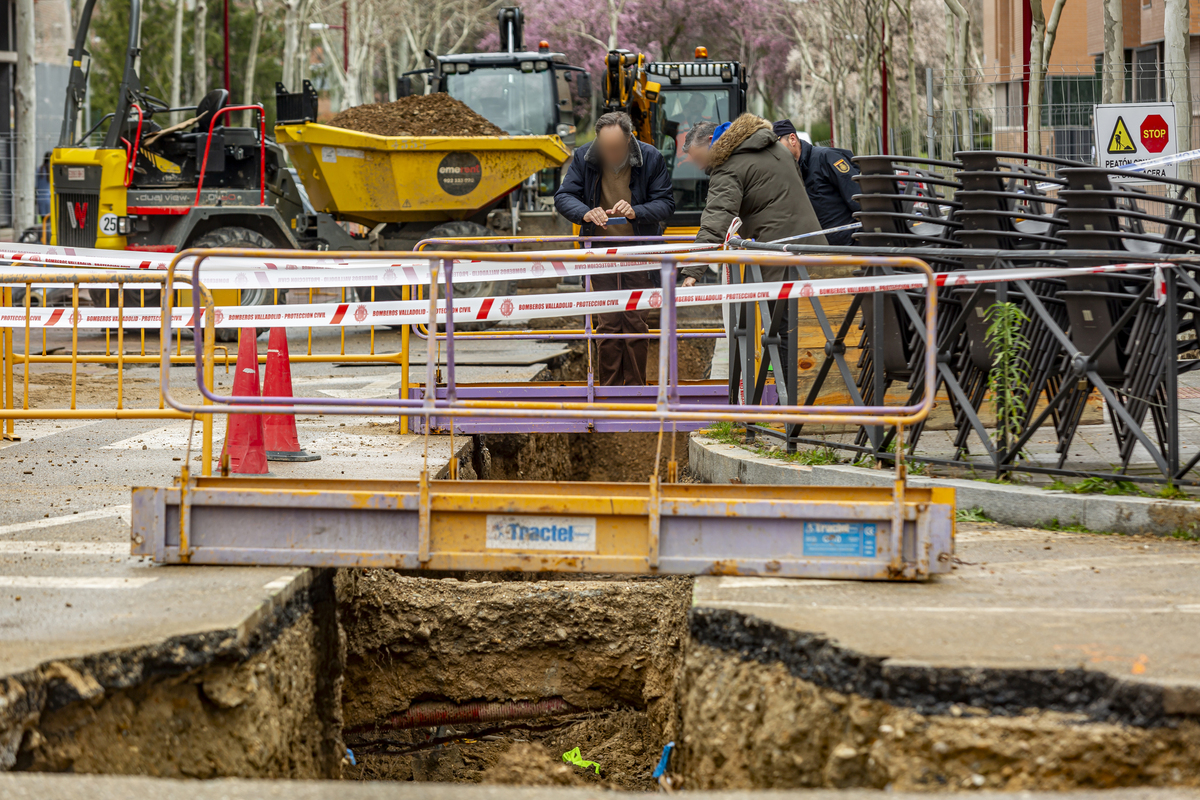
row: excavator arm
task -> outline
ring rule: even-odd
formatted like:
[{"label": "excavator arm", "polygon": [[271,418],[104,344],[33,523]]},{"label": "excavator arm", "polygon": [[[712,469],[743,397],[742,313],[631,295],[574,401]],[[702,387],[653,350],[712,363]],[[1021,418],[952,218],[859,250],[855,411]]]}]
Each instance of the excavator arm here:
[{"label": "excavator arm", "polygon": [[610,51],[606,57],[606,66],[604,84],[604,112],[621,111],[628,113],[633,120],[635,135],[642,142],[653,144],[652,125],[652,106],[659,100],[660,84],[649,80],[644,68],[645,56],[621,49]]}]

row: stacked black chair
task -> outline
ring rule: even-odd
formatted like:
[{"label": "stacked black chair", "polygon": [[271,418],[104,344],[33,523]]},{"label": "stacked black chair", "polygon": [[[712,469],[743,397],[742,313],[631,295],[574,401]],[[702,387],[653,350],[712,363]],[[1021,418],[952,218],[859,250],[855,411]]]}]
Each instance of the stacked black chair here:
[{"label": "stacked black chair", "polygon": [[[931,247],[949,249],[958,246],[953,234],[961,225],[954,217],[960,205],[952,196],[962,185],[945,174],[962,166],[959,162],[912,158],[903,156],[857,156],[854,161],[861,171],[855,178],[861,191],[855,198],[862,209],[854,215],[863,227],[853,236],[858,247]],[[882,405],[890,385],[900,381],[919,393],[920,371],[918,367],[925,353],[923,324],[924,302],[922,292],[888,295],[871,295],[856,298],[848,313],[853,316],[861,305],[863,324],[857,390],[867,405]],[[855,445],[878,452],[890,447],[892,434],[877,427],[860,431]],[[935,270],[956,269],[957,261],[926,258]],[[883,332],[877,338],[873,331]]]},{"label": "stacked black chair", "polygon": [[[1049,192],[1065,188],[1067,179],[1055,175],[1055,169],[1082,166],[1079,162],[1000,151],[965,151],[954,154],[964,165],[955,177],[964,185],[954,198],[962,204],[955,217],[961,224],[955,235],[964,248],[983,250],[1029,251],[1030,259],[963,258],[964,269],[1064,265],[1038,252],[1064,247],[1066,243],[1058,234],[1067,224],[1058,211],[1067,201]],[[1018,453],[990,443],[979,415],[988,391],[994,355],[988,343],[989,309],[1002,300],[1016,303],[1027,317],[1019,332],[1030,344],[1029,379],[1022,389],[1027,421],[1033,416],[1038,398],[1044,393],[1048,400],[1058,388],[1059,366],[1052,332],[1019,294],[1010,294],[1006,284],[988,284],[951,290],[947,303],[959,316],[939,346],[962,391],[949,393],[956,420],[956,459],[967,455],[972,432],[982,441],[997,466],[1011,462]],[[1065,309],[1054,297],[1062,282],[1048,280],[1031,282],[1030,286],[1060,325],[1066,324]]]},{"label": "stacked black chair", "polygon": [[[1194,339],[1181,339],[1181,334],[1195,333],[1200,322],[1196,297],[1185,281],[1174,281],[1174,320],[1167,320],[1164,299],[1154,296],[1154,273],[1141,271],[1070,277],[1057,295],[1067,314],[1071,341],[1088,362],[1065,366],[1074,379],[1066,382],[1057,404],[1067,424],[1059,426],[1059,466],[1064,465],[1088,396],[1097,387],[1108,401],[1110,420],[1118,442],[1122,470],[1127,469],[1139,442],[1157,459],[1166,460],[1177,423],[1168,413],[1175,387],[1168,379],[1168,369],[1192,369],[1196,362],[1179,365],[1179,355],[1196,347]],[[1129,261],[1145,261],[1161,255],[1200,253],[1199,183],[1158,177],[1144,185],[1130,185],[1127,172],[1088,166],[1061,170],[1068,186],[1059,194],[1066,203],[1059,211],[1068,224],[1059,234],[1072,250],[1106,250],[1129,254]],[[1141,429],[1148,415],[1154,423],[1154,440]],[[1072,258],[1071,264],[1085,267],[1095,262],[1089,258]],[[1194,279],[1196,270],[1185,268],[1184,273]]]}]

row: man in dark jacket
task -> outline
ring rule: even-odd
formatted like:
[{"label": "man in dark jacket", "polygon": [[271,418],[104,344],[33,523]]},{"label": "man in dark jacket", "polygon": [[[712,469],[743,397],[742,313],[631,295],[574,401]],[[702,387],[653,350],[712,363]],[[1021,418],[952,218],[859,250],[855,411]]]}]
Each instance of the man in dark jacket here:
[{"label": "man in dark jacket", "polygon": [[[621,112],[603,114],[595,123],[596,137],[590,144],[576,149],[564,178],[555,196],[556,209],[568,220],[581,226],[581,236],[603,234],[655,236],[661,233],[665,221],[674,211],[674,195],[666,163],[657,149],[635,139],[630,116]],[[602,339],[598,346],[598,372],[601,385],[645,385],[648,339]],[[624,311],[600,315],[596,329],[599,334],[648,334],[645,312]],[[592,288],[597,291],[650,289],[657,275],[645,272],[592,276]],[[607,223],[610,217],[624,217],[629,223],[610,231]]]},{"label": "man in dark jacket", "polygon": [[[709,192],[696,241],[702,243],[723,243],[733,218],[741,217],[742,225],[739,234],[742,238],[769,241],[821,229],[793,159],[774,133],[770,122],[749,113],[740,116],[713,142],[708,154]],[[763,267],[763,278],[767,281],[782,280],[784,267]],[[701,267],[684,270],[693,281],[704,273]],[[823,236],[805,239],[806,244],[822,245],[826,243]]]},{"label": "man in dark jacket", "polygon": [[[853,216],[861,207],[853,197],[861,192],[853,177],[861,171],[852,163],[853,154],[847,150],[829,147],[818,147],[801,139],[791,121],[785,119],[774,123],[773,130],[797,161],[811,203],[823,228],[838,227],[856,222]],[[853,231],[842,231],[826,235],[829,245],[846,246],[853,244]]]}]

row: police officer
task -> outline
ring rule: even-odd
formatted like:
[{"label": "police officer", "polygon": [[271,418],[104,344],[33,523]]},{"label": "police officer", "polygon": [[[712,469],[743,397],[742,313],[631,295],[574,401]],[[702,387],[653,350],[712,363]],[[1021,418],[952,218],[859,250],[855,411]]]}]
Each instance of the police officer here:
[{"label": "police officer", "polygon": [[[801,139],[790,120],[784,119],[773,123],[773,131],[796,159],[810,200],[822,227],[826,229],[854,223],[853,213],[860,210],[859,203],[852,198],[861,191],[851,178],[861,171],[851,162],[852,152],[840,148],[817,147]],[[825,235],[830,245],[844,246],[853,244],[853,229]]]}]

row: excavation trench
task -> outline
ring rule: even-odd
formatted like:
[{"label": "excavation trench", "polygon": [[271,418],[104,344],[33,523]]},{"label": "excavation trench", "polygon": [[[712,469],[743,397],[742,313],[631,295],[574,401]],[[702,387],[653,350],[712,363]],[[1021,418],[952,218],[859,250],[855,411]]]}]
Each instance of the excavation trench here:
[{"label": "excavation trench", "polygon": [[[377,570],[309,570],[305,588],[274,610],[248,639],[230,631],[169,641],[155,647],[56,662],[26,674],[0,679],[0,769],[136,774],[204,778],[227,776],[580,786],[653,791],[652,770],[669,740],[678,743],[670,770],[675,785],[688,789],[870,788],[920,791],[1050,789],[1200,785],[1200,695],[1156,684],[1119,681],[1094,671],[987,670],[898,664],[844,649],[819,635],[781,629],[745,613],[693,607],[691,578],[465,573],[436,576]],[[671,459],[671,435],[659,446],[657,434],[539,434],[473,436],[461,450],[463,474],[484,479],[642,481]],[[688,479],[684,436],[673,443],[683,480]],[[565,763],[562,756],[575,750],[597,769]]]}]

